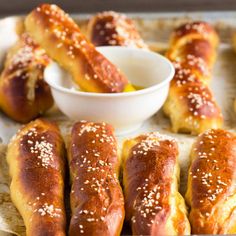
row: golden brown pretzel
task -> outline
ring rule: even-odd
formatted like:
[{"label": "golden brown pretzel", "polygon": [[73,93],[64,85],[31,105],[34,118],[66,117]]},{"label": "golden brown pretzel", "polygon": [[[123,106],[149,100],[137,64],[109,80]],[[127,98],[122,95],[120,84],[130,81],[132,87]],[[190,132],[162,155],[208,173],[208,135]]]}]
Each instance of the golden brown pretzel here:
[{"label": "golden brown pretzel", "polygon": [[12,178],[10,189],[12,200],[22,216],[26,227],[26,232],[27,236],[65,236],[66,220],[64,205],[64,175],[65,169],[64,148],[64,144],[58,128],[56,125],[45,120],[38,119],[28,124],[18,131],[9,144],[7,154],[7,161],[9,165],[10,175]]},{"label": "golden brown pretzel", "polygon": [[217,128],[222,126],[222,117],[220,109],[216,103],[210,90],[206,84],[200,79],[200,75],[196,73],[193,73],[193,70],[188,68],[183,68],[180,63],[174,63],[176,72],[174,78],[171,82],[169,93],[168,97],[164,105],[164,112],[171,118],[172,128],[173,132],[189,132],[192,134],[197,134],[203,132],[209,128]]},{"label": "golden brown pretzel", "polygon": [[206,22],[199,21],[195,21],[184,24],[175,29],[171,37],[169,50],[167,52],[166,56],[172,61],[176,61],[180,63],[185,67],[190,68],[196,73],[200,73],[200,78],[205,81],[208,82],[211,76],[211,70],[216,58],[216,49],[219,43],[219,38],[216,32],[212,26]]},{"label": "golden brown pretzel", "polygon": [[124,46],[147,49],[148,47],[143,41],[137,30],[135,25],[133,21],[125,15],[112,11],[106,11],[97,14],[91,18],[88,24],[88,36],[92,43],[96,46]]},{"label": "golden brown pretzel", "polygon": [[181,63],[182,67],[192,69],[195,74],[196,72],[199,76],[199,78],[205,82],[208,82],[211,78],[212,65],[214,64],[216,56],[216,52],[215,47],[214,49],[208,40],[204,39],[193,39],[180,47],[177,50],[176,46],[170,47],[166,55],[171,61]]},{"label": "golden brown pretzel", "polygon": [[174,47],[179,48],[186,44],[186,43],[196,39],[204,39],[208,41],[212,46],[214,48],[218,47],[219,42],[219,38],[216,32],[212,26],[208,23],[203,21],[194,21],[184,24],[183,24],[176,28],[173,33],[171,37],[170,43],[170,47]]},{"label": "golden brown pretzel", "polygon": [[65,12],[55,5],[43,4],[34,10],[26,17],[25,24],[27,30],[35,41],[39,43],[46,51],[49,56],[56,61],[63,67],[70,72],[75,82],[79,85],[82,90],[92,92],[105,92],[112,93],[124,91],[125,87],[128,83],[127,79],[121,73],[117,68],[100,53],[95,48],[85,37],[81,32],[78,26]]},{"label": "golden brown pretzel", "polygon": [[219,129],[213,129],[207,131],[199,136],[193,146],[191,154],[191,163],[189,171],[186,199],[191,209],[189,217],[193,234],[207,234],[211,235],[216,234],[236,234],[236,187],[235,183],[236,163],[236,137],[234,133]]},{"label": "golden brown pretzel", "polygon": [[210,128],[219,128],[222,126],[223,120],[220,109],[216,103],[212,94],[207,84],[211,77],[212,66],[215,60],[216,48],[218,44],[218,36],[212,27],[207,22],[192,22],[183,25],[176,29],[173,34],[171,39],[170,48],[166,55],[174,64],[176,71],[173,81],[171,83],[169,94],[166,102],[164,105],[164,111],[166,115],[170,117],[172,125],[172,130],[175,132],[185,132],[193,134],[198,134]]},{"label": "golden brown pretzel", "polygon": [[133,235],[186,235],[190,234],[190,226],[188,221],[186,207],[183,198],[178,191],[179,168],[177,160],[178,154],[178,147],[176,142],[169,137],[155,133],[148,134],[144,134],[132,139],[128,139],[124,144],[123,149],[123,179],[126,209],[126,218],[131,224]]},{"label": "golden brown pretzel", "polygon": [[49,87],[43,79],[44,68],[49,64],[49,59],[44,50],[37,45],[29,36],[28,34],[24,33],[19,40],[10,50],[7,55],[7,56],[3,71],[0,78],[0,108],[11,118],[19,122],[25,123],[35,118],[49,109],[53,104],[53,99]]},{"label": "golden brown pretzel", "polygon": [[117,152],[117,146],[112,127],[104,123],[95,123],[82,121],[76,123],[72,128],[70,144],[69,143],[68,154],[71,177],[72,184],[71,197],[71,204],[72,216],[70,224],[69,234],[70,236],[85,235],[101,235],[105,236],[112,235],[120,235],[124,218],[124,201],[122,191],[118,180],[119,168],[119,162]]}]

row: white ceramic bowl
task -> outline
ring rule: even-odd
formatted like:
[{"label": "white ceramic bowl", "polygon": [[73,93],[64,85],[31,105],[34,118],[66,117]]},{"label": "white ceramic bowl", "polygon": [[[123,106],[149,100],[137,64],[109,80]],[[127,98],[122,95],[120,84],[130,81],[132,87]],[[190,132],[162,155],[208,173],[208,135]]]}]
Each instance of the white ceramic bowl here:
[{"label": "white ceramic bowl", "polygon": [[116,134],[120,135],[126,133],[133,131],[141,126],[144,121],[156,113],[162,106],[167,98],[170,82],[174,74],[174,69],[171,62],[161,55],[140,49],[136,49],[121,47],[108,46],[106,47],[100,47],[96,48],[112,62],[120,68],[120,69],[134,85],[144,87],[146,89],[125,93],[96,93],[84,92],[76,90],[70,75],[62,69],[55,63],[50,64],[45,71],[45,79],[51,88],[54,99],[58,107],[65,115],[74,120],[103,121],[112,124],[116,130]]}]

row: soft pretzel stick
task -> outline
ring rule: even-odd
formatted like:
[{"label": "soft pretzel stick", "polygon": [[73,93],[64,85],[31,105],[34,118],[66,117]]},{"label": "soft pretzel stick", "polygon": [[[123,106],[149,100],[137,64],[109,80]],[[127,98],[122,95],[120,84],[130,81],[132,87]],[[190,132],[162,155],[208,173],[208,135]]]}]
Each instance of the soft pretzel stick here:
[{"label": "soft pretzel stick", "polygon": [[74,124],[71,134],[68,151],[69,164],[72,184],[71,199],[71,203],[72,217],[70,223],[69,236],[86,235],[96,235],[111,236],[120,235],[124,218],[124,201],[122,191],[118,179],[119,169],[120,165],[117,153],[117,144],[114,135],[112,126],[102,123],[97,123],[82,121]]},{"label": "soft pretzel stick", "polygon": [[9,165],[10,175],[12,177],[10,189],[12,200],[22,216],[26,227],[26,236],[40,236],[44,235],[51,236],[66,236],[66,219],[64,205],[64,179],[65,169],[64,148],[64,144],[61,136],[58,127],[52,123],[42,119],[38,119],[28,124],[18,131],[9,144],[7,154],[7,161]]},{"label": "soft pretzel stick", "polygon": [[133,21],[125,15],[112,11],[106,11],[97,14],[90,18],[88,25],[88,35],[92,43],[97,46],[122,46],[133,47],[137,48],[148,49],[148,46],[144,42],[139,34]]},{"label": "soft pretzel stick", "polygon": [[94,47],[85,37],[81,32],[77,24],[61,9],[55,5],[43,4],[31,12],[26,18],[25,22],[26,30],[29,32],[33,39],[43,47],[51,58],[55,60],[63,67],[70,72],[75,82],[79,85],[82,90],[92,92],[109,92],[107,93],[123,92],[128,82],[124,75],[107,59],[100,53]]}]

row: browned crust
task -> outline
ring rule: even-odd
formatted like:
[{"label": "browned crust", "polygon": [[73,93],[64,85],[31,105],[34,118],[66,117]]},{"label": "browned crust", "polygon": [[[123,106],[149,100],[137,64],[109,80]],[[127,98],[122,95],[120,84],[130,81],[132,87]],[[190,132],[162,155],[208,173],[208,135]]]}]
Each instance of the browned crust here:
[{"label": "browned crust", "polygon": [[[186,67],[187,66],[196,69],[194,70],[198,70],[203,73],[205,71],[209,70],[211,71],[216,55],[215,48],[211,45],[209,41],[205,39],[194,39],[179,47],[172,47],[168,50],[167,55],[167,57],[171,60],[175,60],[184,63]],[[210,76],[209,72],[207,76]]]},{"label": "browned crust", "polygon": [[46,83],[43,78],[44,69],[49,64],[49,59],[43,50],[30,38],[28,34],[24,33],[19,40],[8,53],[4,68],[0,78],[0,107],[9,117],[19,122],[25,123],[33,119],[47,111],[53,104],[53,100],[49,86]]},{"label": "browned crust", "polygon": [[216,47],[218,43],[218,36],[212,27],[207,22],[191,22],[183,25],[176,29],[173,34],[171,40],[170,47],[166,55],[174,64],[176,71],[173,81],[171,83],[169,94],[166,102],[164,106],[164,112],[170,117],[173,131],[176,132],[185,132],[194,134],[198,134],[210,128],[218,128],[222,127],[223,119],[220,108],[218,106],[214,98],[210,89],[207,84],[210,79],[212,66],[215,60],[216,54]]},{"label": "browned crust", "polygon": [[200,21],[195,21],[184,24],[175,29],[171,37],[170,42],[170,47],[166,55],[170,60],[180,62],[186,67],[194,69],[194,73],[200,73],[202,79],[206,80],[210,78],[210,73],[207,75],[203,73],[203,71],[207,72],[211,72],[212,67],[215,61],[216,55],[216,48],[219,42],[219,37],[214,29],[209,23]]},{"label": "browned crust", "polygon": [[164,105],[164,112],[170,117],[173,131],[178,132],[190,133],[195,135],[200,133],[210,128],[217,128],[222,126],[223,120],[220,108],[218,106],[210,90],[207,85],[202,79],[199,73],[195,73],[194,70],[187,67],[183,67],[183,64],[178,63],[174,63],[176,70],[174,78],[171,82],[171,84],[168,97]]},{"label": "browned crust", "polygon": [[204,39],[194,39],[187,43],[183,46],[181,51],[180,54],[181,56],[181,53],[185,55],[193,55],[191,56],[198,58],[202,58],[207,64],[210,69],[214,61],[215,57],[215,48],[211,45],[209,41]]},{"label": "browned crust", "polygon": [[12,178],[11,187],[11,195],[14,203],[23,217],[26,228],[27,235],[36,235],[65,236],[66,219],[64,205],[64,175],[65,173],[64,144],[58,128],[56,125],[45,120],[37,120],[32,122],[22,128],[11,141],[8,147],[7,159],[10,169],[10,174]]},{"label": "browned crust", "polygon": [[188,109],[186,115],[187,117],[191,117],[195,119],[209,119],[214,118],[218,119],[219,117],[222,119],[220,110],[214,99],[212,94],[210,90],[206,84],[201,81],[200,77],[194,74],[191,69],[182,67],[179,63],[175,63],[175,67],[176,71],[174,78],[171,83],[170,93],[174,92],[177,100],[178,98],[181,104],[185,104]]},{"label": "browned crust", "polygon": [[122,191],[118,180],[119,166],[119,162],[117,154],[117,146],[112,127],[104,123],[78,122],[72,127],[71,138],[68,150],[69,163],[72,183],[71,200],[71,204],[72,216],[70,224],[69,235],[119,235],[121,231],[124,218],[124,201]]},{"label": "browned crust", "polygon": [[[126,210],[126,219],[131,222],[133,235],[168,235],[174,233],[167,226],[167,222],[170,217],[171,212],[170,197],[174,194],[172,190],[173,184],[176,181],[175,170],[177,164],[178,148],[177,143],[168,137],[162,136],[156,133],[141,135],[131,140],[125,141],[123,152],[125,155],[123,166],[123,177],[125,198]],[[170,224],[173,224],[175,228],[176,234],[180,235],[189,233],[189,224],[186,215],[179,211],[175,211],[177,222],[175,218]]]},{"label": "browned crust", "polygon": [[31,35],[46,51],[48,55],[59,63],[63,67],[71,73],[75,82],[79,85],[82,90],[93,92],[110,92],[108,93],[122,92],[125,86],[128,82],[127,80],[116,67],[101,54],[94,47],[85,37],[81,32],[78,26],[65,12],[55,5],[43,4],[31,12],[26,18],[25,24],[27,30]]},{"label": "browned crust", "polygon": [[[236,220],[235,211],[236,206],[235,202],[228,205],[226,205],[228,198],[232,197],[236,194],[235,183],[236,153],[236,136],[232,133],[221,129],[216,130],[212,129],[200,135],[193,146],[191,156],[192,162],[189,170],[188,189],[186,196],[191,208],[190,216],[190,220],[192,227],[192,233],[197,234],[225,234],[236,233],[235,220]],[[226,220],[223,220],[227,211],[227,208],[233,208],[229,215],[227,215]],[[229,230],[232,229],[232,225],[234,225],[234,232]]]},{"label": "browned crust", "polygon": [[175,30],[172,35],[171,40],[171,46],[177,45],[178,44],[182,41],[182,43],[185,43],[190,40],[190,41],[194,39],[204,39],[208,40],[213,47],[216,48],[219,42],[219,38],[218,35],[215,30],[209,23],[201,21],[192,21],[194,22],[189,22],[181,25],[177,28]]},{"label": "browned crust", "polygon": [[106,11],[97,14],[91,18],[88,24],[88,35],[92,43],[96,46],[124,46],[142,48],[147,49],[148,47],[143,41],[135,26],[134,22],[124,14],[120,14],[116,12],[112,11]]}]

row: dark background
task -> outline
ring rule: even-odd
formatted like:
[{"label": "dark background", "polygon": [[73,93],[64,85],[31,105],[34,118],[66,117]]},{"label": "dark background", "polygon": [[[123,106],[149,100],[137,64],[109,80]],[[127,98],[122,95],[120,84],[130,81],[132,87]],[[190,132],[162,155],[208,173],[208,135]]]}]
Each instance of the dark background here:
[{"label": "dark background", "polygon": [[113,10],[125,12],[156,12],[179,11],[203,11],[236,10],[236,0],[59,0],[55,1],[25,0],[0,0],[0,15],[22,14],[29,12],[33,8],[39,4],[45,2],[58,4],[60,6],[65,10],[71,13],[90,13],[99,11],[104,10]]}]

